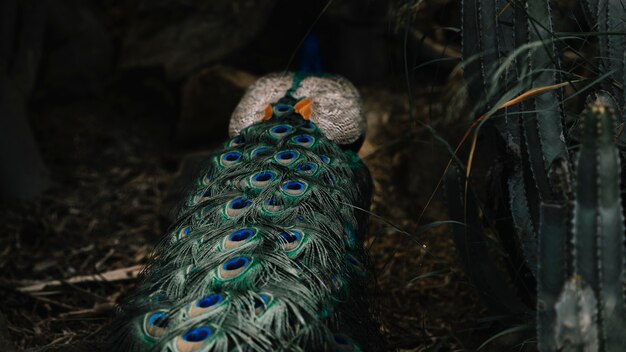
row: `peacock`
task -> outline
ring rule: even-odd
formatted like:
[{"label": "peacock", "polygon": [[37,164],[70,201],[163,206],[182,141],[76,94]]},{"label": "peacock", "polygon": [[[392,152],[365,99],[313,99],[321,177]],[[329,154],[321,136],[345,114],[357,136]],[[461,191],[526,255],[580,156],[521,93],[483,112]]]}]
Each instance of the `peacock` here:
[{"label": "peacock", "polygon": [[363,141],[366,127],[356,88],[343,77],[284,72],[262,77],[249,88],[234,111],[229,126],[230,139],[210,159],[177,213],[177,219],[156,249],[142,276],[138,289],[119,308],[119,316],[110,339],[110,350],[121,351],[380,351],[382,343],[365,291],[370,277],[363,245],[369,205],[373,187],[369,172],[356,153]]}]

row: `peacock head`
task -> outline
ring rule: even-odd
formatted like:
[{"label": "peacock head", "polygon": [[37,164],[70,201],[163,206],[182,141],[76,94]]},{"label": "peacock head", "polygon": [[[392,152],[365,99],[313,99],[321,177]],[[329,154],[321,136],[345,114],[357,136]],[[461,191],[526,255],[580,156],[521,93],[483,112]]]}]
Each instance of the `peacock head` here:
[{"label": "peacock head", "polygon": [[229,132],[231,136],[236,136],[245,128],[258,122],[289,117],[295,115],[312,122],[318,127],[327,138],[342,146],[358,150],[364,139],[367,125],[362,112],[359,94],[355,87],[347,80],[339,76],[302,76],[292,73],[274,73],[261,78],[249,88],[234,111],[230,121]]}]

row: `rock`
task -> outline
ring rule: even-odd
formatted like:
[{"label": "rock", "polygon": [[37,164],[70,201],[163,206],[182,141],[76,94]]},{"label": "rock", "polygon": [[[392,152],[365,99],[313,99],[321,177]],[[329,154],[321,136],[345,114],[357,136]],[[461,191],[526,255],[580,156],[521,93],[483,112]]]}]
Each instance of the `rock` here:
[{"label": "rock", "polygon": [[276,0],[255,1],[251,0],[213,0],[209,1],[199,0],[143,0],[137,10],[137,14],[123,42],[121,56],[121,66],[128,69],[140,67],[163,66],[169,79],[181,79],[199,68],[219,61],[248,43],[263,28]]},{"label": "rock", "polygon": [[176,140],[180,144],[188,146],[208,145],[223,140],[227,137],[228,125],[230,117],[237,104],[247,88],[255,81],[256,77],[248,73],[233,68],[217,66],[200,71],[188,79],[183,88],[181,105],[182,105],[180,118],[178,122]]},{"label": "rock", "polygon": [[81,0],[49,0],[49,14],[46,43],[47,50],[43,59],[40,86],[41,90],[47,95],[51,94],[55,97],[67,97],[82,96],[96,93],[109,78],[113,69],[113,48],[111,38],[107,30],[101,22],[89,1]]},{"label": "rock", "polygon": [[29,122],[28,115],[27,102],[30,98],[38,75],[45,31],[46,6],[42,6],[39,0],[0,1],[0,23],[4,23],[0,29],[0,62],[6,63],[0,70],[0,197],[24,199],[31,199],[43,192],[51,184]]}]

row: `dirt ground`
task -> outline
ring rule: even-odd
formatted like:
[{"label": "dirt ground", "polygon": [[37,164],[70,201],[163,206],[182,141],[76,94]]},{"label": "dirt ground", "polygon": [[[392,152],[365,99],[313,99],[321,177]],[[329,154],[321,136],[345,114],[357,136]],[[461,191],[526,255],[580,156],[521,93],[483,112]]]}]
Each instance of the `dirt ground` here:
[{"label": "dirt ground", "polygon": [[[134,288],[136,274],[169,225],[172,208],[168,191],[185,156],[198,150],[184,149],[174,142],[174,113],[150,102],[155,98],[138,99],[127,91],[111,87],[95,97],[60,101],[39,101],[31,113],[31,123],[54,185],[43,195],[31,202],[5,202],[0,206],[0,350],[9,343],[19,350],[46,351],[63,350],[94,351],[107,334],[107,327],[115,313],[115,304]],[[416,120],[431,124],[454,145],[468,124],[469,118],[460,118],[464,100],[451,92],[460,90],[460,76],[424,83],[412,78],[413,87],[409,90],[400,74],[375,85],[359,85],[369,126],[368,135],[360,154],[370,169],[375,185],[370,226],[366,243],[376,284],[371,290],[371,299],[390,350],[413,351],[473,351],[504,328],[483,307],[458,262],[449,229],[443,225],[421,232],[421,226],[448,218],[439,193],[428,203],[448,160],[446,151]],[[483,349],[488,351],[525,350],[517,341],[507,341],[503,345]],[[219,144],[219,138],[208,136],[203,149]],[[433,10],[422,15],[434,18],[436,14]],[[433,6],[425,10],[444,8]]]},{"label": "dirt ground", "polygon": [[[113,93],[98,97],[65,103],[43,104],[33,115],[33,125],[55,186],[32,203],[3,203],[0,215],[0,293],[3,297],[0,307],[0,331],[17,349],[62,350],[72,346],[79,352],[102,340],[114,313],[114,305],[136,285],[132,274],[137,271],[169,224],[166,193],[186,152],[172,143],[172,122],[149,108]],[[473,350],[502,328],[492,323],[458,264],[449,231],[444,225],[416,235],[420,225],[448,218],[439,196],[427,207],[424,216],[420,216],[447,162],[445,154],[429,134],[415,124],[415,118],[426,119],[443,115],[447,104],[444,86],[417,91],[413,113],[409,115],[405,88],[395,82],[386,86],[360,86],[369,125],[368,138],[360,153],[372,172],[375,188],[367,246],[376,282],[373,296],[383,331],[392,350],[415,351],[458,351]],[[28,292],[20,288],[50,280],[64,280],[49,288],[31,287]],[[438,126],[453,136],[466,125],[457,121],[448,126]]]}]

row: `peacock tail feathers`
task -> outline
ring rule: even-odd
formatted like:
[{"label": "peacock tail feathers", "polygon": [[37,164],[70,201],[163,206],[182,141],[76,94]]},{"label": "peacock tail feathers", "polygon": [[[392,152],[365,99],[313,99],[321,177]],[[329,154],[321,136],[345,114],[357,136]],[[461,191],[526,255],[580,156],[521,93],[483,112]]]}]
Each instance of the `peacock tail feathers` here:
[{"label": "peacock tail feathers", "polygon": [[204,171],[192,186],[177,215],[177,219],[156,249],[137,291],[120,309],[122,314],[111,341],[114,350],[137,351],[359,351],[380,348],[377,330],[371,318],[364,293],[367,276],[365,267],[366,259],[362,246],[367,215],[358,209],[369,208],[372,186],[368,171],[353,151],[345,150],[329,139],[316,123],[305,118],[311,113],[297,104],[313,97],[293,97],[298,85],[307,80],[299,77],[296,86],[284,85],[285,95],[264,109],[264,118],[244,128],[211,157]]}]

